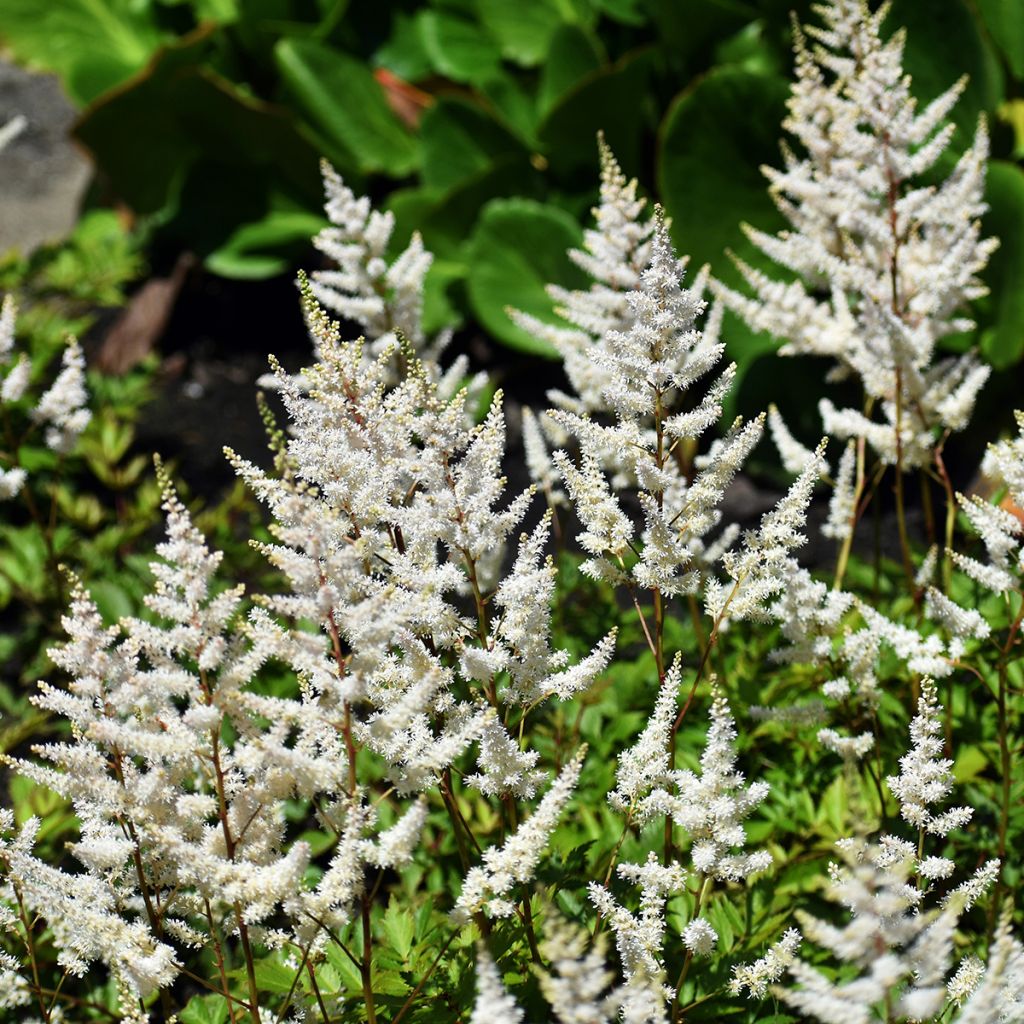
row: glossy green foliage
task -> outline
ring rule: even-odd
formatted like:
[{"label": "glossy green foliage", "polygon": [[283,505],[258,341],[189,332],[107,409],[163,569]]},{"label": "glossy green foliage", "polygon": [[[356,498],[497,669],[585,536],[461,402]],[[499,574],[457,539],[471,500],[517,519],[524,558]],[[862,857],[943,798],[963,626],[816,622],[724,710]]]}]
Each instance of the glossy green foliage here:
[{"label": "glossy green foliage", "polygon": [[[0,34],[18,60],[59,73],[84,110],[78,133],[119,195],[176,243],[201,254],[211,272],[252,279],[284,272],[308,256],[307,239],[321,222],[315,159],[327,155],[350,183],[395,210],[397,247],[416,229],[439,258],[427,287],[433,326],[478,324],[501,343],[536,354],[540,348],[503,315],[508,295],[533,294],[537,269],[490,247],[493,229],[490,199],[526,198],[547,206],[547,215],[526,203],[519,235],[537,245],[538,266],[558,264],[565,231],[534,231],[538,218],[585,220],[594,195],[595,133],[602,129],[625,170],[668,207],[678,248],[728,280],[734,274],[726,252],[751,255],[738,225],[743,221],[771,230],[778,222],[759,165],[780,162],[778,143],[792,61],[788,3],[764,0],[536,0],[513,6],[493,0],[427,0],[394,4],[301,0],[50,0],[41,19],[34,4],[5,0]],[[988,230],[1008,240],[1020,235],[1024,187],[1015,159],[1020,155],[1024,22],[1012,3],[897,0],[889,22],[908,27],[906,62],[922,102],[965,73],[970,82],[954,113],[961,150],[981,114],[992,124],[997,165],[990,177]],[[982,349],[997,367],[1013,366],[1024,353],[1024,310],[1010,283],[1024,278],[1024,253],[1010,240],[987,274],[993,295],[976,310]],[[742,372],[775,347],[731,321],[727,339]],[[485,283],[502,276],[509,282],[505,296],[494,295]]]}]

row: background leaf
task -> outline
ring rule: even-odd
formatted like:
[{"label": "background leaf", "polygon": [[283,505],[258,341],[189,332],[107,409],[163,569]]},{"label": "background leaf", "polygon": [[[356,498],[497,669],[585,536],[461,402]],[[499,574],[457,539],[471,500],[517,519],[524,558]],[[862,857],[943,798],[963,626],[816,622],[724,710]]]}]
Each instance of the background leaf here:
[{"label": "background leaf", "polygon": [[495,199],[485,207],[469,247],[468,293],[473,312],[488,331],[512,348],[549,357],[554,355],[553,350],[512,323],[506,312],[508,306],[525,311],[549,322],[557,322],[544,286],[551,281],[557,281],[566,287],[587,287],[588,280],[566,255],[566,250],[582,243],[582,233],[576,221],[561,209],[523,199]]}]

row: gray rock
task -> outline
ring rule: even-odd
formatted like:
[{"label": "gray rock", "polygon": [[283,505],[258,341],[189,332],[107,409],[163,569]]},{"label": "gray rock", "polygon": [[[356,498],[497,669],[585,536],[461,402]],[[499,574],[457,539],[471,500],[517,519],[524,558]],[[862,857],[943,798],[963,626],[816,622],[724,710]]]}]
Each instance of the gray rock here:
[{"label": "gray rock", "polygon": [[70,132],[76,117],[75,109],[63,93],[57,76],[33,73],[0,60],[0,126],[21,113],[27,120],[27,126],[0,155],[0,253],[15,248],[26,254],[45,242],[59,241],[69,234],[77,220],[81,200],[91,174],[90,163],[70,140]]}]

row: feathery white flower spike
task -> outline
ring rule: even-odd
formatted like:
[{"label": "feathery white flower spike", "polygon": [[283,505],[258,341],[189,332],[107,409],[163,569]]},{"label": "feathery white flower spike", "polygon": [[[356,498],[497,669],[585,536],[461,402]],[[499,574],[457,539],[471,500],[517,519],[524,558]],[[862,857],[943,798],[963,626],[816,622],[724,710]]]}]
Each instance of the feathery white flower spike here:
[{"label": "feathery white flower spike", "polygon": [[91,413],[86,406],[88,399],[85,383],[85,362],[84,355],[76,339],[69,338],[63,355],[61,371],[50,387],[40,398],[31,413],[34,420],[47,425],[46,440],[48,447],[60,453],[67,453],[72,449],[91,418]]},{"label": "feathery white flower spike", "polygon": [[[971,985],[977,984],[978,968],[972,957],[966,958],[952,976],[955,928],[963,907],[948,905],[936,912],[923,908],[924,893],[908,881],[914,846],[906,857],[891,857],[882,846],[871,846],[857,839],[840,844],[847,864],[835,868],[828,898],[849,911],[851,920],[842,927],[798,911],[804,939],[826,949],[838,962],[855,967],[856,973],[839,975],[846,980],[834,981],[804,961],[791,958],[788,969],[792,984],[772,986],[772,992],[786,1005],[823,1024],[870,1024],[881,1010],[890,1021],[935,1020],[954,991],[962,999]],[[1005,1019],[990,1011],[998,999],[1004,1006],[1013,984],[1002,973],[1005,964],[1020,956],[1020,949],[1006,930],[993,949],[991,965],[956,1021],[977,1023]],[[993,967],[1001,976],[987,993],[980,993]],[[1015,967],[1018,987],[1022,981],[1019,964]],[[991,1013],[987,1017],[981,1014],[982,1005]]]},{"label": "feathery white flower spike", "polygon": [[745,990],[751,999],[761,999],[766,993],[770,984],[779,980],[787,969],[794,961],[801,942],[800,932],[793,928],[788,928],[778,942],[771,946],[764,956],[750,964],[738,965],[733,968],[733,976],[730,982],[730,991],[735,995],[740,995]]},{"label": "feathery white flower spike", "polygon": [[480,910],[495,918],[512,916],[515,904],[508,898],[514,886],[529,882],[564,809],[575,789],[586,751],[585,746],[564,767],[531,816],[522,822],[500,847],[493,847],[483,852],[483,864],[470,868],[452,913],[453,921],[464,923]]},{"label": "feathery white flower spike", "polygon": [[933,187],[919,183],[950,143],[953,128],[946,118],[964,87],[963,79],[919,111],[903,66],[903,32],[884,40],[881,29],[888,5],[873,12],[859,0],[831,0],[816,7],[825,27],[805,27],[817,45],[811,47],[795,25],[796,74],[783,127],[800,142],[800,153],[784,148],[784,169],[764,168],[772,197],[790,228],[773,236],[748,226],[744,230],[755,247],[797,278],[788,284],[735,259],[747,286],[744,294],[715,281],[711,287],[718,300],[754,328],[783,340],[781,355],[812,354],[835,359],[834,377],[856,376],[882,416],[872,419],[855,409],[836,409],[829,401],[822,402],[823,429],[839,439],[863,438],[884,462],[911,468],[929,464],[940,430],[963,430],[990,371],[971,354],[936,360],[936,346],[944,336],[973,326],[959,311],[986,290],[979,277],[997,243],[980,235],[988,135],[982,120],[972,143],[946,179]]},{"label": "feathery white flower spike", "polygon": [[486,949],[481,946],[477,953],[477,992],[473,1010],[468,1024],[522,1024],[524,1016],[511,995],[505,990],[496,966]]}]

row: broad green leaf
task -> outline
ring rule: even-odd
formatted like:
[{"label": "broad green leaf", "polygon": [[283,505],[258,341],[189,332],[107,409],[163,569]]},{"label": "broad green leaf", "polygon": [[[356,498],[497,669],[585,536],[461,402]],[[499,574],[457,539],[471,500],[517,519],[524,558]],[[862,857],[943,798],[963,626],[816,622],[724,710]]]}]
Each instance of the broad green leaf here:
[{"label": "broad green leaf", "polygon": [[282,38],[274,48],[275,62],[286,86],[313,127],[322,135],[338,144],[351,155],[358,168],[365,173],[381,172],[393,177],[403,177],[416,167],[418,154],[415,141],[393,112],[380,85],[364,62],[313,39]]},{"label": "broad green leaf", "polygon": [[585,174],[596,183],[598,164],[595,139],[598,131],[603,130],[610,146],[626,170],[640,165],[644,131],[653,122],[653,109],[648,110],[648,102],[654,99],[648,88],[654,58],[650,50],[630,53],[610,66],[600,68],[582,78],[553,105],[538,128],[538,134],[553,170],[576,183],[579,175]]},{"label": "broad green leaf", "polygon": [[505,310],[510,307],[522,310],[549,322],[558,322],[544,287],[551,281],[566,287],[586,287],[586,277],[567,257],[566,250],[581,245],[582,233],[578,224],[562,210],[533,201],[520,199],[495,199],[484,209],[469,247],[468,295],[474,312],[481,323],[496,339],[513,348],[538,355],[554,356],[553,350],[512,323]]},{"label": "broad green leaf", "polygon": [[1014,0],[974,0],[974,5],[981,17],[983,23],[1005,58],[1014,76],[1019,79],[1024,78],[1024,6]]},{"label": "broad green leaf", "polygon": [[983,276],[992,291],[989,300],[991,313],[982,335],[982,349],[986,357],[1000,370],[1013,365],[1024,356],[1024,269],[1024,171],[1019,167],[1004,161],[991,161],[987,171],[986,194],[989,210],[983,220],[984,231],[1000,238],[1000,246],[993,255]]},{"label": "broad green leaf", "polygon": [[424,42],[422,20],[400,11],[395,14],[390,35],[385,43],[374,55],[374,63],[391,71],[396,75],[408,81],[415,81],[425,77],[431,71],[432,63]]},{"label": "broad green leaf", "polygon": [[541,69],[537,100],[538,109],[545,116],[559,99],[583,78],[597,70],[603,62],[604,56],[599,39],[576,25],[567,24],[560,27],[552,38],[548,56]]},{"label": "broad green leaf", "polygon": [[185,1008],[181,1013],[179,1018],[182,1024],[225,1024],[229,1019],[228,1001],[222,995],[193,996]]},{"label": "broad green leaf", "polygon": [[193,249],[203,255],[223,243],[241,223],[260,220],[269,210],[272,196],[286,194],[295,205],[315,207],[322,196],[317,166],[319,154],[280,107],[271,107],[249,96],[210,69],[211,43],[204,36],[164,49],[145,72],[128,86],[94,104],[77,126],[76,135],[94,154],[113,190],[138,213],[159,214],[167,234],[185,238]]},{"label": "broad green leaf", "polygon": [[477,89],[491,107],[498,122],[516,136],[530,150],[541,148],[537,135],[538,113],[534,95],[521,84],[521,79],[500,69],[489,77],[477,83]]},{"label": "broad green leaf", "polygon": [[568,5],[558,0],[531,0],[527,3],[510,3],[506,0],[477,0],[477,13],[481,22],[500,47],[501,53],[504,58],[526,66],[532,66],[541,62],[547,55],[552,36],[563,22],[565,14],[573,15]]},{"label": "broad green leaf", "polygon": [[427,10],[421,13],[419,19],[424,48],[435,71],[457,82],[480,82],[492,76],[500,67],[500,52],[495,42],[477,25],[470,21],[444,11]]},{"label": "broad green leaf", "polygon": [[463,100],[442,97],[424,114],[420,128],[422,151],[422,181],[425,188],[443,190],[453,187],[464,179],[486,170],[498,155],[522,151],[520,143],[478,107]]},{"label": "broad green leaf", "polygon": [[141,69],[166,36],[159,28],[148,4],[127,0],[4,0],[0,17],[0,37],[18,61],[31,67],[60,74],[69,96],[83,106]]},{"label": "broad green leaf", "polygon": [[521,197],[539,197],[543,192],[543,180],[524,154],[508,154],[497,159],[485,170],[463,181],[437,198],[433,205],[423,213],[418,225],[427,247],[439,257],[458,262],[464,261],[467,238],[471,237],[486,205],[491,199],[514,195]]},{"label": "broad green leaf", "polygon": [[307,248],[312,237],[328,222],[322,217],[304,210],[272,210],[260,221],[241,225],[224,243],[206,257],[205,268],[224,277],[243,279],[259,279],[286,272],[291,264],[288,253]]}]

